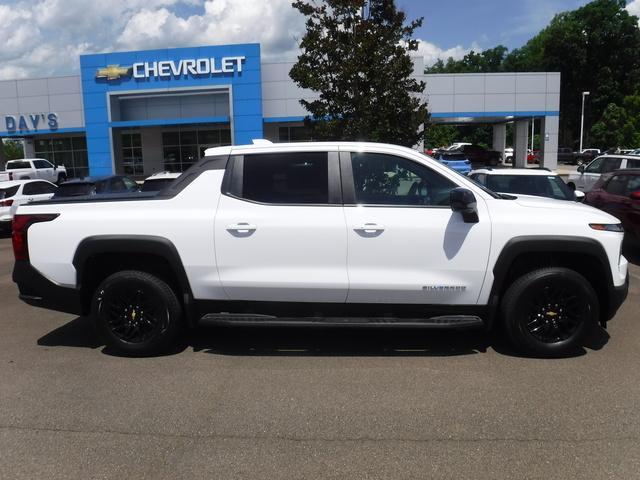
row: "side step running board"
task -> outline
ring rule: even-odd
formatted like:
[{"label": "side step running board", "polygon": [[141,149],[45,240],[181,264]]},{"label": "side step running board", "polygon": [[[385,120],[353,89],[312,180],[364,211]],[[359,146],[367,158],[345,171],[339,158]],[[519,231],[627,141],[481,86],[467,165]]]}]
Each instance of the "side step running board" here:
[{"label": "side step running board", "polygon": [[383,317],[278,317],[266,315],[219,313],[209,313],[202,317],[201,321],[218,325],[254,325],[289,326],[297,325],[310,326],[341,326],[358,327],[362,326],[381,327],[420,327],[438,329],[463,328],[472,328],[485,326],[483,320],[477,316],[465,315],[440,316],[428,318],[405,318]]}]

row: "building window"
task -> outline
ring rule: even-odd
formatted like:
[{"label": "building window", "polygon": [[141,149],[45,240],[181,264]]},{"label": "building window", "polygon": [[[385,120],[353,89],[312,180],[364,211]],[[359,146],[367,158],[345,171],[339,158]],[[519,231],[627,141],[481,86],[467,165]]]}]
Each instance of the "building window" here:
[{"label": "building window", "polygon": [[304,126],[284,126],[279,128],[279,142],[306,142],[312,140],[310,130]]},{"label": "building window", "polygon": [[37,138],[34,142],[34,146],[36,157],[43,158],[48,160],[56,165],[64,165],[67,171],[68,178],[86,176],[89,174],[87,149],[86,142],[86,137],[82,136],[75,137],[65,137]]},{"label": "building window", "polygon": [[122,161],[123,171],[125,175],[144,175],[141,133],[124,133],[121,135],[122,143]]},{"label": "building window", "polygon": [[230,128],[206,129],[198,129],[194,127],[180,129],[167,131],[162,132],[163,153],[164,161],[164,169],[173,172],[181,172],[185,170],[195,163],[204,156],[204,151],[208,148],[218,146],[231,145],[231,139]]}]

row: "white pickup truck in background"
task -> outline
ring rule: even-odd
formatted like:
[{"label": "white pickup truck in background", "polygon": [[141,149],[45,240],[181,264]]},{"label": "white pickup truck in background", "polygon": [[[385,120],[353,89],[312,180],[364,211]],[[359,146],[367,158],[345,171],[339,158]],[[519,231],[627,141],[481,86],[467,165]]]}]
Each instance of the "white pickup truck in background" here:
[{"label": "white pickup truck in background", "polygon": [[37,159],[27,159],[13,160],[6,162],[5,171],[0,173],[0,181],[22,180],[29,179],[37,179],[46,180],[53,183],[59,184],[67,179],[67,172],[65,166],[58,166],[51,164],[48,160],[35,158]]}]

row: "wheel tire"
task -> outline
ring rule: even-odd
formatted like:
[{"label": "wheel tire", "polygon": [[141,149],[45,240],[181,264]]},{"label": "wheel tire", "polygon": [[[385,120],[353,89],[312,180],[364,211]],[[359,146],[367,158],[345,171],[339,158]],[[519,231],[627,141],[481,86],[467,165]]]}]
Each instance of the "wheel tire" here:
[{"label": "wheel tire", "polygon": [[581,275],[570,269],[558,267],[549,267],[529,272],[516,280],[505,293],[501,303],[502,320],[508,337],[515,348],[522,354],[544,357],[554,357],[566,355],[576,351],[581,346],[585,336],[598,321],[599,315],[599,304],[597,295],[590,283]]},{"label": "wheel tire", "polygon": [[59,174],[57,180],[57,185],[59,185],[65,181],[67,180],[67,178],[65,174]]},{"label": "wheel tire", "polygon": [[180,330],[181,325],[182,309],[175,293],[169,285],[155,276],[145,272],[131,270],[114,273],[103,281],[95,292],[92,302],[92,316],[96,329],[107,345],[122,353],[138,356],[155,354],[166,350],[173,342]]}]

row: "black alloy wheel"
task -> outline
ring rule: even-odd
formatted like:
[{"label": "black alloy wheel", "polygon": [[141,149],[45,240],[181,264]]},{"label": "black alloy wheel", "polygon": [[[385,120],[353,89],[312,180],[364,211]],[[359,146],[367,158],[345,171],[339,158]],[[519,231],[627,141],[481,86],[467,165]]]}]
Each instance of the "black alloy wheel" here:
[{"label": "black alloy wheel", "polygon": [[562,286],[552,285],[546,285],[532,300],[528,308],[529,316],[526,328],[531,336],[544,343],[553,343],[565,341],[573,335],[587,315],[587,305],[580,301],[576,292]]},{"label": "black alloy wheel", "polygon": [[598,298],[591,284],[579,273],[563,267],[547,267],[530,272],[515,280],[505,293],[501,303],[501,311],[502,319],[507,335],[516,349],[523,354],[544,357],[563,356],[574,353],[580,349],[587,333],[598,324],[599,314],[599,305]]},{"label": "black alloy wheel", "polygon": [[122,271],[109,276],[100,286],[96,292],[93,303],[93,314],[95,325],[104,338],[107,344],[124,353],[136,355],[143,355],[156,353],[166,348],[174,339],[179,329],[181,313],[181,308],[174,291],[162,280],[146,272],[134,271]]}]

